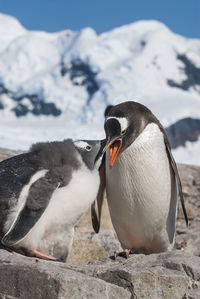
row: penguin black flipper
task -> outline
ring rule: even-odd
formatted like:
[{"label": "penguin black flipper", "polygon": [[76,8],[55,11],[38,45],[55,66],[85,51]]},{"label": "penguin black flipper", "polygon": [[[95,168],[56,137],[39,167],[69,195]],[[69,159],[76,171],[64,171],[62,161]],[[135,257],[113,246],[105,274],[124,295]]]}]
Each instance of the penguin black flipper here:
[{"label": "penguin black flipper", "polygon": [[100,184],[96,199],[95,200],[91,206],[91,214],[92,224],[95,232],[98,233],[100,228],[101,214],[105,190],[106,181],[105,178],[105,156],[104,156],[102,165],[99,171],[100,179]]},{"label": "penguin black flipper", "polygon": [[24,205],[21,209],[8,231],[4,236],[1,241],[3,245],[10,247],[18,243],[26,237],[26,236],[38,221],[44,212],[51,198],[53,191],[58,187],[58,183],[51,180],[47,173],[46,175],[40,178],[35,182],[31,186],[27,195]]},{"label": "penguin black flipper", "polygon": [[177,167],[176,163],[171,152],[171,149],[167,136],[165,136],[165,144],[168,157],[169,161],[174,173],[176,180],[179,196],[180,196],[181,204],[184,216],[187,227],[188,225],[188,218],[185,206],[183,194],[182,190],[182,186],[180,178]]},{"label": "penguin black flipper", "polygon": [[34,162],[35,157],[33,153],[24,153],[7,159],[0,162],[0,183],[1,181],[0,188],[0,240],[4,236],[5,232],[4,229],[4,225],[7,220],[7,217],[9,213],[16,205],[21,191],[24,185],[28,184],[29,179],[32,175],[38,171],[38,167]]}]

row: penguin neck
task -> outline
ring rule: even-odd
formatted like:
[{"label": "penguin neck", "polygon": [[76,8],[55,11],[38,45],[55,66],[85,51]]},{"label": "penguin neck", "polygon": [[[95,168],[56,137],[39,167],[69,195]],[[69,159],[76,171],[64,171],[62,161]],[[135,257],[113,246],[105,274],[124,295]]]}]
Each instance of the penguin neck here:
[{"label": "penguin neck", "polygon": [[136,149],[140,150],[142,149],[150,146],[156,142],[160,142],[160,140],[163,140],[163,134],[160,129],[158,125],[155,123],[149,123],[144,129],[138,136],[135,140],[122,154],[122,156],[124,152],[126,155],[126,153],[133,149],[138,150]]},{"label": "penguin neck", "polygon": [[160,147],[158,149],[162,148],[163,151],[164,149],[164,139],[163,134],[160,129],[158,125],[155,123],[149,123],[135,140],[135,141],[118,156],[116,161],[112,168],[108,167],[108,165],[107,164],[107,168],[110,172],[114,172],[116,168],[121,167],[126,167],[130,164],[132,168],[133,161],[132,161],[134,156],[137,155],[141,156],[141,160],[143,155],[143,154],[148,155],[148,150],[152,151],[152,147],[156,147],[156,146]]},{"label": "penguin neck", "polygon": [[[145,193],[152,193],[152,201],[154,201],[154,197],[152,189],[157,190],[158,181],[161,181],[164,186],[168,191],[170,181],[169,176],[169,163],[165,147],[163,134],[158,125],[154,123],[150,123],[130,146],[118,156],[116,161],[112,168],[109,167],[109,158],[106,159],[106,188],[110,198],[120,197],[124,197],[131,200],[132,194],[134,189],[135,199],[135,203],[143,204],[146,197],[140,190],[143,190],[145,185]],[[148,196],[149,202],[145,204],[149,205],[151,201]],[[113,196],[113,191],[116,194]]]}]

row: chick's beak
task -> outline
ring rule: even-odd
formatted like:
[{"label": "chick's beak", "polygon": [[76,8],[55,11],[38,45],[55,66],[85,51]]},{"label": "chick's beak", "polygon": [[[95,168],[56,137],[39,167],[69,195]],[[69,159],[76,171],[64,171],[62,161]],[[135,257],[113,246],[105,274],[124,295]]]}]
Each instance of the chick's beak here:
[{"label": "chick's beak", "polygon": [[105,151],[106,143],[106,139],[102,140],[100,142],[100,147],[95,159],[95,162],[103,157]]},{"label": "chick's beak", "polygon": [[110,166],[111,168],[114,164],[121,148],[122,146],[122,139],[120,138],[118,139],[117,139],[108,143],[105,148],[104,151],[105,153],[109,148],[110,150]]}]

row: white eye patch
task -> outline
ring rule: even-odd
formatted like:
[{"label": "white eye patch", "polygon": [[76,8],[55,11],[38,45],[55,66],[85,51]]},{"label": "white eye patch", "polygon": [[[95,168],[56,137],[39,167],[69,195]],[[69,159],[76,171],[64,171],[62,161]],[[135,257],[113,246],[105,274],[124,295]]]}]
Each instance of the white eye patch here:
[{"label": "white eye patch", "polygon": [[128,127],[128,122],[127,118],[123,117],[119,117],[109,116],[111,117],[108,117],[107,116],[106,121],[110,119],[114,119],[118,121],[120,125],[121,129],[121,132],[125,131]]},{"label": "white eye patch", "polygon": [[75,141],[74,143],[76,147],[88,150],[91,150],[91,147],[87,142],[83,141],[79,140],[81,141]]}]

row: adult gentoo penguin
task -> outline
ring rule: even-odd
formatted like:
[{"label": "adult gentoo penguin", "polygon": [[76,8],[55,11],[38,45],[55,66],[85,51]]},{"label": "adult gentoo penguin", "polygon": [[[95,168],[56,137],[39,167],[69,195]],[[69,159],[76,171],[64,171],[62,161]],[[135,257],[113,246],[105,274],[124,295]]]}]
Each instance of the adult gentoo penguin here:
[{"label": "adult gentoo penguin", "polygon": [[105,128],[107,144],[104,150],[106,151],[105,173],[102,172],[102,179],[105,175],[105,185],[102,184],[98,199],[96,206],[92,205],[92,216],[93,226],[96,232],[99,230],[101,209],[103,197],[103,188],[106,187],[107,199],[113,225],[123,249],[127,252],[155,253],[169,250],[173,248],[175,237],[175,233],[177,209],[177,199],[180,197],[186,223],[188,223],[181,186],[181,184],[176,164],[172,155],[168,139],[164,129],[158,120],[148,108],[136,102],[124,102],[118,105],[110,107],[106,112]]},{"label": "adult gentoo penguin", "polygon": [[[28,255],[48,259],[58,259],[64,261],[66,258],[72,242],[74,231],[74,226],[83,214],[95,199],[97,194],[100,180],[98,169],[102,159],[95,159],[101,145],[101,141],[73,141],[68,139],[61,142],[40,143],[33,145],[29,152],[7,159],[0,163],[0,239],[2,245],[15,251],[23,252]],[[45,248],[49,253],[48,255],[41,253],[40,250]]]}]

